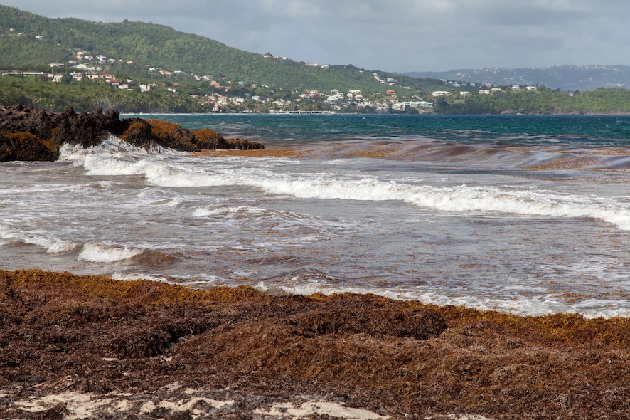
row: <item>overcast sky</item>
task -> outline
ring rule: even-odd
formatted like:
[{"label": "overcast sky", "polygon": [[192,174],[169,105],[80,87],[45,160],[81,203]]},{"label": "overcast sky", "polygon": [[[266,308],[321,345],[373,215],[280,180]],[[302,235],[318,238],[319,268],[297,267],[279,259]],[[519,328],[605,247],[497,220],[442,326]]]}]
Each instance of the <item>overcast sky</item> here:
[{"label": "overcast sky", "polygon": [[492,67],[546,67],[568,64],[630,64],[630,49],[626,43],[630,38],[630,1],[626,0],[203,0],[154,0],[150,1],[122,0],[89,1],[83,0],[0,0],[0,4],[12,6],[49,17],[72,17],[105,22],[119,22],[125,19],[165,24],[179,30],[209,37],[230,46],[252,52],[264,53],[268,52],[300,61],[334,64],[353,64],[359,67],[397,72],[445,70]]}]

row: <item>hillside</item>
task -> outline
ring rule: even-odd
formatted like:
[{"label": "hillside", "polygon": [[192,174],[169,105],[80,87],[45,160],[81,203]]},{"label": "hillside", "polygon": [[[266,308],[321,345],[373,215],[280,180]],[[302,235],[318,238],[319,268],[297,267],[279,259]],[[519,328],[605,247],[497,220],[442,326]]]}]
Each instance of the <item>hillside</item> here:
[{"label": "hillside", "polygon": [[[53,111],[62,111],[69,104],[81,112],[101,108],[130,113],[177,112],[195,113],[230,112],[284,113],[288,112],[439,113],[516,113],[539,114],[562,113],[630,113],[630,90],[623,88],[630,85],[630,69],[622,66],[566,66],[549,69],[490,69],[426,74],[427,78],[416,78],[360,68],[350,65],[321,65],[299,62],[269,54],[245,52],[204,37],[177,31],[166,26],[140,22],[100,23],[71,18],[52,19],[0,5],[0,105],[18,104]],[[481,83],[493,83],[492,93]],[[615,88],[587,90],[602,85]]]},{"label": "hillside", "polygon": [[[391,87],[376,80],[371,71],[363,70],[350,65],[334,65],[324,68],[277,57],[268,58],[260,54],[245,52],[205,37],[181,32],[165,26],[149,23],[125,21],[118,23],[100,23],[71,18],[63,19],[52,19],[0,5],[0,68],[15,69],[47,69],[49,63],[66,62],[79,50],[112,58],[124,63],[133,61],[133,65],[125,69],[126,74],[133,77],[148,77],[147,67],[175,70],[202,75],[211,75],[229,80],[260,84],[291,90],[317,89],[322,91],[359,89],[366,93],[386,92]],[[429,91],[442,87],[441,81],[399,77],[399,85]],[[381,72],[382,77],[395,77]]]},{"label": "hillside", "polygon": [[406,73],[405,75],[411,77],[444,79],[462,81],[473,83],[488,83],[494,85],[542,85],[552,89],[558,89],[566,91],[578,91],[595,90],[599,88],[630,88],[630,66],[592,65],[566,65],[546,68],[518,68],[512,69],[500,68],[464,69],[441,72],[418,72]]}]

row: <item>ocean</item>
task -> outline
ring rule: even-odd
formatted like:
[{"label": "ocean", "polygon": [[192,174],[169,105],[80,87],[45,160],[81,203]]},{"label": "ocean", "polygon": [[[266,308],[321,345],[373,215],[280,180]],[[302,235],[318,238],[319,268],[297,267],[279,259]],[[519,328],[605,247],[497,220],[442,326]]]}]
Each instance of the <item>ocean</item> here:
[{"label": "ocean", "polygon": [[228,136],[260,141],[269,148],[298,149],[294,157],[204,156],[161,149],[135,149],[113,137],[93,149],[64,147],[58,162],[0,162],[0,269],[32,268],[87,274],[107,274],[119,279],[147,278],[197,287],[249,285],[274,293],[373,293],[397,299],[413,299],[440,305],[450,304],[529,315],[570,312],[592,317],[630,316],[630,116],[281,115],[214,114],[210,115],[141,115],[146,119],[164,119],[191,129],[210,128]]}]

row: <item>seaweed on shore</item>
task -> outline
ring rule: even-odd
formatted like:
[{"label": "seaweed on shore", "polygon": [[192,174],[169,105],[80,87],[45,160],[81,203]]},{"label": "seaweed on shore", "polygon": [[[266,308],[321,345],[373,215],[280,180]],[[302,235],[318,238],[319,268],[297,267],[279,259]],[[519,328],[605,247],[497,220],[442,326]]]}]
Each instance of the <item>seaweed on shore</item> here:
[{"label": "seaweed on shore", "polygon": [[[36,418],[44,413],[21,410],[17,400],[72,391],[106,399],[113,408],[131,394],[153,395],[158,399],[174,398],[164,390],[180,387],[209,395],[221,394],[231,399],[230,418],[251,418],[262,402],[291,401],[298,406],[301,396],[339,402],[350,407],[360,407],[390,418],[423,418],[450,414],[473,413],[496,419],[533,418],[624,419],[630,410],[630,319],[589,319],[570,314],[528,317],[449,306],[429,306],[413,301],[395,301],[378,296],[353,294],[300,296],[266,294],[249,287],[198,290],[151,281],[118,281],[102,276],[86,276],[30,270],[0,273],[0,417]],[[153,411],[119,413],[118,418],[138,414],[140,418],[164,417],[167,413],[156,403]],[[49,407],[61,419],[68,407]],[[208,413],[217,408],[201,405],[196,409]]]}]

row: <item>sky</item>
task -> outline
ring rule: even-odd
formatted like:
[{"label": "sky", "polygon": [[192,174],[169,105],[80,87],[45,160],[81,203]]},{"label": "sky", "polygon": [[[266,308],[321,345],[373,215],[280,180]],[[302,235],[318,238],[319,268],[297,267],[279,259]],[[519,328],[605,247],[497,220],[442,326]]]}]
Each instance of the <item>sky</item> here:
[{"label": "sky", "polygon": [[163,24],[179,30],[209,37],[232,47],[251,52],[270,53],[295,60],[323,64],[350,64],[367,69],[401,72],[488,68],[550,67],[560,65],[630,65],[630,49],[626,46],[630,37],[630,1],[626,0],[257,0],[108,0],[104,1],[66,0],[0,0],[0,4],[11,6],[49,17],[71,17],[104,22],[119,22],[125,19]]}]

